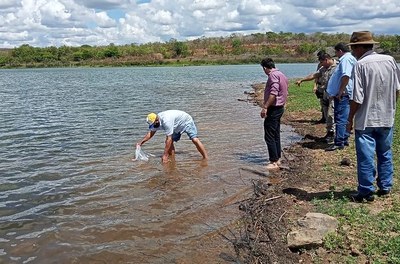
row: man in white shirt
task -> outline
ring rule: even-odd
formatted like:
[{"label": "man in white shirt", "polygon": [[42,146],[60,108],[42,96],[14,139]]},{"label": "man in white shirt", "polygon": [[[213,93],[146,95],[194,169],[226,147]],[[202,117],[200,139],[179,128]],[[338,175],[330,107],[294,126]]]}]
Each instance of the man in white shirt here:
[{"label": "man in white shirt", "polygon": [[[349,45],[354,55],[358,60],[354,67],[352,76],[353,82],[353,92],[351,100],[350,111],[348,119],[347,131],[350,132],[353,128],[353,120],[354,118],[355,139],[357,158],[358,193],[351,197],[356,202],[373,201],[375,189],[374,183],[376,179],[378,189],[377,196],[384,196],[390,193],[393,183],[393,163],[392,159],[393,127],[395,118],[396,104],[400,88],[400,70],[394,58],[388,55],[378,54],[373,51],[373,46],[376,42],[373,40],[371,32],[366,31],[352,33]],[[377,162],[375,166],[375,154]]]},{"label": "man in white shirt", "polygon": [[164,130],[166,137],[164,153],[163,152],[162,161],[163,163],[167,163],[170,155],[174,155],[175,151],[174,142],[179,141],[182,133],[186,133],[198,150],[204,159],[208,159],[208,156],[204,146],[198,137],[197,133],[197,129],[192,117],[184,111],[176,110],[167,110],[157,114],[153,113],[148,114],[146,122],[149,124],[149,131],[141,141],[136,144],[141,146],[147,141],[151,139],[158,130]]}]

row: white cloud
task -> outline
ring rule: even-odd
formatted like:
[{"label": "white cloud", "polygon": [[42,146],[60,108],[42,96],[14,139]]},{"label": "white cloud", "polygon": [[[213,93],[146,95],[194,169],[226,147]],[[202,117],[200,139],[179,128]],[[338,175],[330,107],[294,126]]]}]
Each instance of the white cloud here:
[{"label": "white cloud", "polygon": [[27,31],[23,31],[18,33],[10,34],[0,32],[0,38],[4,38],[7,42],[12,41],[23,41],[27,39],[29,35]]},{"label": "white cloud", "polygon": [[[193,3],[192,8],[198,10],[207,10],[218,9],[224,7],[227,3],[229,1],[221,0],[194,0]],[[231,1],[234,2],[236,1]],[[189,0],[188,2],[190,2]]]},{"label": "white cloud", "polygon": [[159,10],[155,12],[153,20],[152,20],[154,23],[166,25],[171,24],[173,23],[173,19],[172,14],[170,11],[163,10]]},{"label": "white cloud", "polygon": [[375,34],[398,34],[398,22],[400,18],[400,7],[396,0],[366,0],[361,3],[355,0],[284,0],[280,1],[262,0],[150,0],[145,1],[129,0],[0,0],[0,48],[18,46],[25,44],[43,47],[53,45],[107,45],[112,42],[117,45],[161,41],[168,41],[172,38],[182,40],[199,38],[203,36],[208,37],[228,36],[234,33],[250,34],[270,31],[281,32],[321,32],[332,33],[341,32],[350,33],[356,30],[370,30]]},{"label": "white cloud", "polygon": [[238,9],[240,14],[249,15],[272,15],[281,12],[282,8],[276,4],[271,4],[273,5],[261,3],[261,0],[242,0],[240,4]]},{"label": "white cloud", "polygon": [[205,17],[206,16],[205,13],[200,10],[195,10],[193,13],[193,17],[197,18],[195,19],[200,19]]},{"label": "white cloud", "polygon": [[94,18],[93,18],[97,25],[102,28],[111,28],[116,26],[117,24],[117,22],[108,16],[106,12],[102,11],[94,14]]},{"label": "white cloud", "polygon": [[64,5],[56,0],[52,0],[54,1],[49,1],[38,7],[37,14],[40,19],[41,24],[46,26],[53,27],[57,26],[58,25],[63,25],[71,16],[71,14],[66,9]]},{"label": "white cloud", "polygon": [[5,9],[12,8],[19,5],[19,3],[18,3],[14,0],[1,0],[0,3],[0,9]]}]

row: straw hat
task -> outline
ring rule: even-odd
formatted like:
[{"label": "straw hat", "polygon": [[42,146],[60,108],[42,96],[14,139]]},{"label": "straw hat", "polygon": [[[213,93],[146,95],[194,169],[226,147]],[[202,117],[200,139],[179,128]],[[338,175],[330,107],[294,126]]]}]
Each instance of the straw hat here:
[{"label": "straw hat", "polygon": [[362,31],[358,32],[353,32],[351,37],[350,39],[350,43],[346,44],[350,46],[350,45],[369,44],[375,44],[380,43],[373,40],[371,32],[367,31]]}]

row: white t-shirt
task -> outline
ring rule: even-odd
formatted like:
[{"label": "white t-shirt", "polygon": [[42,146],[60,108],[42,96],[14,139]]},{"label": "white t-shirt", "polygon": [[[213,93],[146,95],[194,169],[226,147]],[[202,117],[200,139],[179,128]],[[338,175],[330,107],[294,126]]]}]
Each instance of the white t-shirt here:
[{"label": "white t-shirt", "polygon": [[160,127],[151,129],[152,131],[156,131],[162,129],[165,131],[166,136],[169,136],[175,133],[176,134],[182,134],[186,129],[193,121],[192,117],[188,114],[186,112],[179,110],[166,110],[168,111],[164,111],[157,114],[159,118],[160,122]]}]

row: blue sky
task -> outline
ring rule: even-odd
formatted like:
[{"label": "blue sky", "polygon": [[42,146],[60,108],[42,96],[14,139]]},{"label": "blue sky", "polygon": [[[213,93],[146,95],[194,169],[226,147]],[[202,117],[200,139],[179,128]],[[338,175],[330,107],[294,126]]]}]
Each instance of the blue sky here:
[{"label": "blue sky", "polygon": [[26,44],[37,47],[58,46],[76,46],[85,45],[100,46],[112,43],[119,45],[135,43],[164,42],[174,39],[181,40],[189,40],[204,37],[224,37],[233,34],[242,34],[263,33],[271,31],[278,32],[312,33],[317,32],[350,34],[354,31],[369,30],[376,34],[399,34],[398,25],[400,18],[400,5],[394,0],[366,0],[362,2],[353,0],[285,0],[279,1],[259,0],[98,0],[0,0],[0,48],[11,48]]}]

